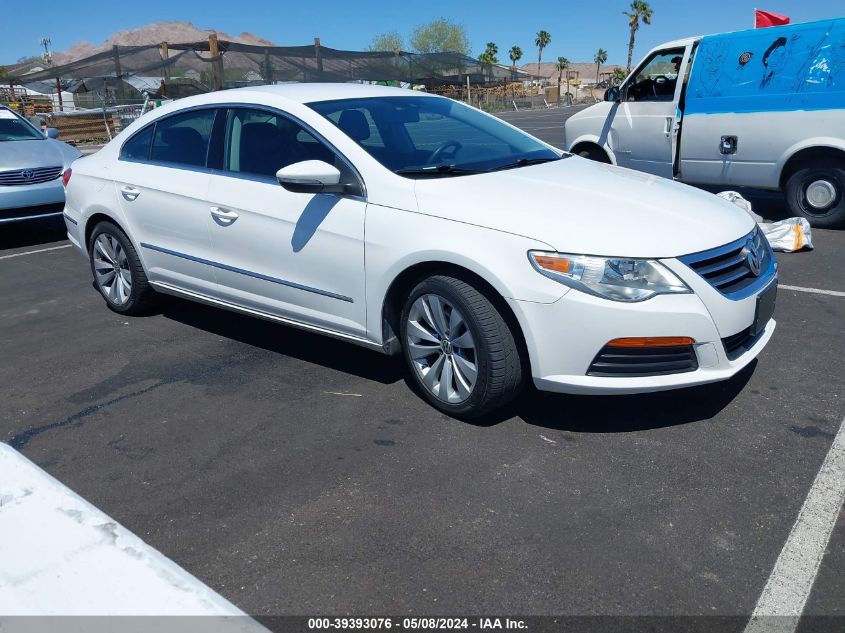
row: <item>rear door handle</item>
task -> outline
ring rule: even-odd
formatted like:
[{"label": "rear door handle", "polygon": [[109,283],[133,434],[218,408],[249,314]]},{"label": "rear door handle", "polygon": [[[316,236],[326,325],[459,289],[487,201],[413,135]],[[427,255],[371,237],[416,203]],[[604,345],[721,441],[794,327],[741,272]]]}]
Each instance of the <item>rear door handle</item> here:
[{"label": "rear door handle", "polygon": [[129,185],[124,185],[120,190],[123,197],[128,201],[134,201],[140,194],[140,190]]},{"label": "rear door handle", "polygon": [[665,135],[670,136],[672,133],[675,120],[675,117],[666,117],[666,124],[664,130]]},{"label": "rear door handle", "polygon": [[238,213],[217,207],[211,207],[210,211],[215,220],[220,224],[224,226],[230,225],[239,217]]}]

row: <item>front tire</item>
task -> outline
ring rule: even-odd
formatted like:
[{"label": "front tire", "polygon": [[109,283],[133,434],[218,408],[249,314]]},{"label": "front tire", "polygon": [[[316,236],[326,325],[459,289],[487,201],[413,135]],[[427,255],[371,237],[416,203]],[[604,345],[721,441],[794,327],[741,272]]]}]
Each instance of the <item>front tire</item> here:
[{"label": "front tire", "polygon": [[822,228],[845,228],[845,168],[841,164],[834,164],[818,161],[807,165],[791,174],[786,183],[785,189],[786,199],[792,213],[808,220],[812,226]]},{"label": "front tire", "polygon": [[131,315],[140,315],[148,313],[158,298],[149,283],[137,252],[129,239],[121,229],[111,222],[104,221],[97,224],[92,232],[88,245],[89,258],[95,285],[109,308],[120,314]]},{"label": "front tire", "polygon": [[401,314],[401,336],[404,356],[413,384],[426,400],[442,412],[457,418],[475,418],[502,407],[518,394],[522,386],[522,366],[519,349],[511,329],[499,310],[483,292],[466,281],[448,275],[436,275],[423,280],[415,286],[409,295]]}]

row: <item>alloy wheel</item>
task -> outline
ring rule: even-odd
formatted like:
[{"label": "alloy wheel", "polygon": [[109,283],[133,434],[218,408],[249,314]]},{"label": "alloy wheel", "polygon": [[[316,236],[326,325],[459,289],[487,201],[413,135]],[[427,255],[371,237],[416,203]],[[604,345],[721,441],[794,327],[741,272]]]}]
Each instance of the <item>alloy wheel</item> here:
[{"label": "alloy wheel", "polygon": [[440,295],[431,293],[422,295],[415,300],[408,313],[406,328],[406,343],[409,356],[424,387],[439,400],[453,404],[461,403],[469,398],[478,378],[476,344],[467,322],[457,307]]},{"label": "alloy wheel", "polygon": [[115,237],[107,233],[100,233],[94,242],[93,265],[97,283],[105,297],[116,305],[124,305],[129,299],[132,289],[132,279],[127,255],[125,250]]}]

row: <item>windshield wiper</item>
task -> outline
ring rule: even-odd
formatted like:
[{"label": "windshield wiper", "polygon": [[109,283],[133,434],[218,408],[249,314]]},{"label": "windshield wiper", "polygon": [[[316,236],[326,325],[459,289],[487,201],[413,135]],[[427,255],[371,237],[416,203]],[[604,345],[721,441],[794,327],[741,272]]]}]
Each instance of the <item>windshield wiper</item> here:
[{"label": "windshield wiper", "polygon": [[481,173],[479,170],[463,168],[452,165],[443,165],[420,167],[422,168],[409,168],[396,170],[395,173],[401,175],[416,175],[438,177],[436,176],[464,175]]},{"label": "windshield wiper", "polygon": [[562,157],[556,157],[552,158],[548,157],[543,157],[539,158],[521,158],[514,162],[509,163],[486,170],[488,172],[517,168],[531,165],[538,164],[560,160]]}]

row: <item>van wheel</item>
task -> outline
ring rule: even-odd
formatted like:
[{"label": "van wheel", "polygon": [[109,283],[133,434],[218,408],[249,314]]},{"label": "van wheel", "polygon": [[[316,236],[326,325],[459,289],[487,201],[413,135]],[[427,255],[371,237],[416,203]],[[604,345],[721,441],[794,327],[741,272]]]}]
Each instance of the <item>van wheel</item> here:
[{"label": "van wheel", "polygon": [[796,170],[787,180],[785,190],[787,202],[791,211],[796,215],[806,218],[812,226],[822,228],[845,228],[845,168],[817,162]]},{"label": "van wheel", "polygon": [[584,158],[598,162],[608,164],[611,162],[607,154],[599,148],[588,148],[590,147],[579,150],[578,155]]},{"label": "van wheel", "polygon": [[443,274],[423,279],[410,293],[403,308],[400,325],[403,354],[414,386],[435,408],[455,418],[476,418],[503,406],[518,394],[522,386],[522,367],[519,349],[509,326],[495,305],[475,287],[460,279]]},{"label": "van wheel", "polygon": [[138,315],[147,314],[154,306],[158,297],[149,284],[136,250],[129,239],[122,230],[113,223],[104,221],[97,224],[92,232],[88,245],[90,263],[96,287],[105,300],[109,308],[118,313],[128,315]]}]

